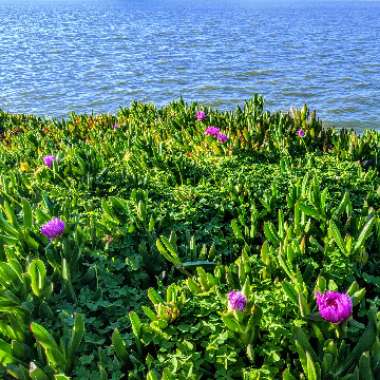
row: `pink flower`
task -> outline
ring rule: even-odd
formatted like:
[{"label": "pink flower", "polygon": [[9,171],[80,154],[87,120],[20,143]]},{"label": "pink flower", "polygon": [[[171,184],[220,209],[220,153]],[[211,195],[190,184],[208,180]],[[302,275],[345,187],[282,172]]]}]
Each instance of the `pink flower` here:
[{"label": "pink flower", "polygon": [[222,133],[218,133],[216,137],[219,142],[224,143],[228,141],[228,137],[224,134]]},{"label": "pink flower", "polygon": [[117,123],[116,123],[111,127],[115,130],[119,128],[119,124]]},{"label": "pink flower", "polygon": [[220,132],[220,129],[214,126],[211,126],[207,127],[204,133],[205,135],[214,136],[212,137],[217,137]]},{"label": "pink flower", "polygon": [[52,155],[48,155],[43,158],[43,161],[44,163],[47,167],[51,168],[53,164],[54,161],[56,161],[56,157]]},{"label": "pink flower", "polygon": [[206,113],[203,111],[197,111],[196,114],[196,120],[199,121],[203,121],[206,117]]},{"label": "pink flower", "polygon": [[247,299],[245,295],[242,292],[238,291],[232,291],[228,293],[228,305],[229,309],[243,311],[247,303]]},{"label": "pink flower", "polygon": [[348,319],[352,314],[352,309],[353,307],[351,298],[347,294],[334,291],[327,291],[322,294],[318,292],[316,295],[316,301],[321,317],[326,320],[330,322],[338,324]]},{"label": "pink flower", "polygon": [[301,129],[298,129],[297,132],[298,137],[303,138],[305,136],[305,132]]},{"label": "pink flower", "polygon": [[65,222],[60,219],[55,217],[48,222],[43,225],[40,229],[40,232],[50,240],[51,240],[63,234],[65,227]]}]

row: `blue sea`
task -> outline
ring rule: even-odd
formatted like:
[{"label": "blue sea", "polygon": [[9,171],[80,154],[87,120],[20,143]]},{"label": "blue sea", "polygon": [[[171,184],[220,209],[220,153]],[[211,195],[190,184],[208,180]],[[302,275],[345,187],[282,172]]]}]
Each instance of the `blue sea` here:
[{"label": "blue sea", "polygon": [[233,109],[257,92],[265,96],[268,110],[286,110],[308,104],[317,111],[321,118],[334,125],[358,128],[372,127],[380,129],[380,1],[304,2],[236,0],[0,0],[0,109],[11,112],[34,113],[49,116],[67,116],[70,112],[85,113],[116,112],[119,107],[126,106],[133,100],[164,104],[182,96],[186,101],[198,101],[224,109]]}]

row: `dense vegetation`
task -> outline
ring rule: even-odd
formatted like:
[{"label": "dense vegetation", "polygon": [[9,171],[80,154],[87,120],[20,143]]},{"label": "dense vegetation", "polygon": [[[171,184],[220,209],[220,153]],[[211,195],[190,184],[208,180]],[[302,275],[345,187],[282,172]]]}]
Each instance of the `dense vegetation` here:
[{"label": "dense vegetation", "polygon": [[[367,130],[361,137],[353,131],[324,129],[321,122],[306,107],[286,113],[265,112],[262,98],[257,96],[232,112],[222,112],[195,104],[188,105],[180,101],[159,109],[152,105],[135,103],[114,115],[84,116],[72,115],[66,120],[52,120],[31,116],[0,113],[0,377],[4,379],[151,379],[327,379],[380,379],[380,214],[380,133]],[[315,297],[329,289],[346,293],[352,298],[352,317],[341,323],[330,323],[319,315]],[[64,233],[49,241],[40,228],[55,216],[65,222]],[[227,293],[238,289],[248,299],[243,311],[234,311],[228,307]],[[208,126],[217,126],[229,139],[219,139],[203,133]],[[205,111],[205,120],[196,120],[196,111]],[[46,155],[54,155],[54,160],[43,162]]]}]

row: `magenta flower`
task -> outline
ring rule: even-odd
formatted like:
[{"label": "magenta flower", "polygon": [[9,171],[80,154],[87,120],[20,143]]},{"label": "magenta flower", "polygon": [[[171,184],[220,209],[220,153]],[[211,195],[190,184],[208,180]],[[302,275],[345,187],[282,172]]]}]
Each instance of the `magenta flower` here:
[{"label": "magenta flower", "polygon": [[47,167],[51,168],[53,164],[54,161],[56,161],[56,157],[52,155],[48,155],[43,158],[43,161],[44,163]]},{"label": "magenta flower", "polygon": [[60,219],[55,217],[45,224],[40,228],[40,232],[50,240],[51,240],[63,234],[65,227],[65,222]]},{"label": "magenta flower", "polygon": [[243,311],[247,303],[247,299],[245,295],[242,292],[238,291],[232,291],[228,293],[228,305],[229,309]]},{"label": "magenta flower", "polygon": [[197,111],[196,114],[196,120],[199,121],[203,121],[206,117],[206,113],[203,111]]},{"label": "magenta flower", "polygon": [[326,320],[330,322],[338,324],[344,321],[349,318],[352,314],[352,300],[348,294],[342,293],[334,291],[327,291],[324,293],[316,293],[316,301],[321,317]]},{"label": "magenta flower", "polygon": [[218,137],[216,136],[220,133],[220,129],[214,126],[210,126],[208,127],[207,127],[204,133],[206,135],[212,136],[214,137]]},{"label": "magenta flower", "polygon": [[115,130],[119,128],[119,124],[117,123],[116,123],[111,127]]},{"label": "magenta flower", "polygon": [[303,138],[305,136],[305,132],[301,129],[298,129],[297,131],[297,135],[299,138]]},{"label": "magenta flower", "polygon": [[219,142],[224,143],[228,141],[228,137],[224,134],[222,133],[218,133],[216,137],[217,137],[217,139]]}]

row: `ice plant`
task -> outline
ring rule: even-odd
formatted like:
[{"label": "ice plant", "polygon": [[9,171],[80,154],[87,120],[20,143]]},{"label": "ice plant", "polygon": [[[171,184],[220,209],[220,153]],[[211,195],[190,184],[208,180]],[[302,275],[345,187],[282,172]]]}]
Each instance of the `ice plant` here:
[{"label": "ice plant", "polygon": [[297,131],[297,135],[299,138],[303,138],[305,136],[305,132],[301,129],[298,129]]},{"label": "ice plant", "polygon": [[197,111],[196,114],[196,120],[199,121],[203,121],[206,117],[206,113],[203,111]]},{"label": "ice plant", "polygon": [[247,303],[247,299],[245,295],[242,292],[238,291],[232,291],[228,293],[228,305],[229,309],[243,311]]},{"label": "ice plant", "polygon": [[217,137],[220,132],[220,129],[214,126],[211,126],[207,127],[204,133],[205,135],[214,136],[212,137]]},{"label": "ice plant", "polygon": [[327,291],[324,293],[316,293],[316,301],[321,317],[326,320],[333,323],[338,324],[346,320],[351,316],[352,312],[352,300],[348,294],[334,291]]},{"label": "ice plant", "polygon": [[56,157],[52,155],[48,155],[43,158],[43,161],[44,163],[47,167],[51,168],[53,164],[54,161],[56,161]]},{"label": "ice plant", "polygon": [[228,141],[228,137],[224,134],[222,133],[218,133],[216,137],[219,142],[224,143]]},{"label": "ice plant", "polygon": [[40,232],[50,240],[51,240],[58,237],[63,234],[65,227],[65,222],[60,219],[56,217],[55,217],[41,227]]}]

